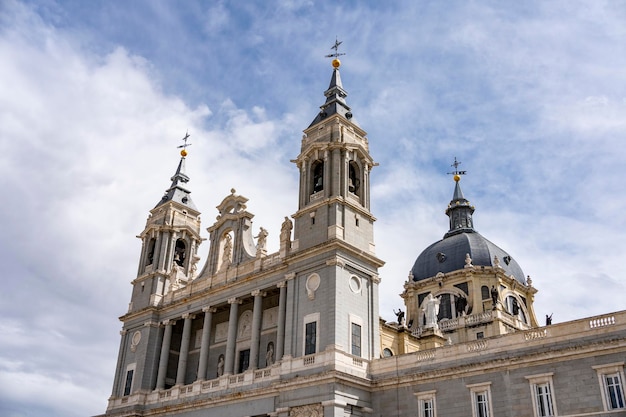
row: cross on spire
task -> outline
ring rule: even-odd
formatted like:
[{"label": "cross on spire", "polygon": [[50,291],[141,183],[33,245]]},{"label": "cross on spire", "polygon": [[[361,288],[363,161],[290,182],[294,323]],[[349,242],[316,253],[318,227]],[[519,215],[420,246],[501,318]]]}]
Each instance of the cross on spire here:
[{"label": "cross on spire", "polygon": [[339,53],[338,50],[339,46],[341,45],[343,41],[338,41],[337,37],[334,45],[330,48],[335,50],[335,52],[327,55],[324,57],[331,58],[337,58],[340,56],[345,55],[345,53]]},{"label": "cross on spire", "polygon": [[455,156],[454,161],[454,162],[451,166],[455,168],[453,172],[449,172],[446,174],[451,175],[453,175],[454,181],[458,183],[459,180],[460,182],[461,175],[466,175],[466,171],[462,171],[458,170],[458,168],[461,163],[462,162],[457,161],[457,159]]},{"label": "cross on spire", "polygon": [[186,147],[191,146],[191,143],[187,143],[188,139],[190,136],[188,132],[189,131],[187,131],[185,136],[181,139],[185,142],[183,143],[185,144],[177,146],[177,148],[181,148],[183,149],[179,152],[184,159],[187,155]]}]

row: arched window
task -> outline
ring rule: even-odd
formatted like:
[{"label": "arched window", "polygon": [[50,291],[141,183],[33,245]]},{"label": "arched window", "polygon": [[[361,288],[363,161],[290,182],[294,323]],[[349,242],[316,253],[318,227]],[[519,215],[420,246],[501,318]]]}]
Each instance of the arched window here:
[{"label": "arched window", "polygon": [[186,256],[186,245],[183,239],[178,239],[175,246],[174,261],[178,266],[183,266]]},{"label": "arched window", "polygon": [[505,308],[507,312],[513,316],[517,317],[522,322],[527,324],[527,318],[516,297],[510,295],[505,298]]},{"label": "arched window", "polygon": [[358,193],[360,186],[359,172],[359,168],[355,161],[351,161],[349,164],[349,169],[348,188],[349,192],[356,194]]},{"label": "arched window", "polygon": [[153,264],[154,260],[154,255],[156,240],[155,238],[151,238],[148,244],[147,254],[146,261],[146,266]]},{"label": "arched window", "polygon": [[323,190],[324,186],[324,161],[318,160],[313,163],[312,168],[313,178],[312,187],[313,193],[319,192],[319,191]]},{"label": "arched window", "polygon": [[490,292],[488,286],[482,286],[481,289],[481,294],[482,300],[487,300],[491,299]]},{"label": "arched window", "polygon": [[382,353],[382,357],[389,357],[393,356],[393,354],[392,350],[388,348],[384,348]]}]

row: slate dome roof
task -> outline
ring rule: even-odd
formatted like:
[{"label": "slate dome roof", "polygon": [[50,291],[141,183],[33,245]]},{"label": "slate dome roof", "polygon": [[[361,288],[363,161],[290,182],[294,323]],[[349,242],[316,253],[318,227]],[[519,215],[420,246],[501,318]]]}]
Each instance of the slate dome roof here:
[{"label": "slate dome roof", "polygon": [[420,254],[415,262],[411,271],[414,281],[419,281],[434,277],[440,272],[447,273],[464,268],[468,253],[473,267],[487,266],[491,267],[495,266],[494,262],[498,262],[507,275],[512,275],[522,284],[526,283],[525,275],[517,262],[505,251],[474,230],[472,216],[474,209],[464,197],[459,184],[459,177],[455,176],[456,185],[453,197],[446,211],[450,219],[450,229],[445,235],[443,239],[430,245]]}]

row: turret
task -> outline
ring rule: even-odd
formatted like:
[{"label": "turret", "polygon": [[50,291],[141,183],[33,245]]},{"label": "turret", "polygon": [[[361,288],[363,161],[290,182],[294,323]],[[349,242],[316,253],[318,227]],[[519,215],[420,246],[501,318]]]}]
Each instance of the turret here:
[{"label": "turret", "polygon": [[179,163],[175,173],[171,178],[171,184],[155,207],[150,212],[144,229],[138,237],[143,241],[137,277],[133,282],[133,292],[129,312],[136,311],[151,305],[158,305],[163,296],[172,290],[182,287],[195,278],[198,260],[197,251],[201,242],[200,231],[200,214],[190,197],[190,192],[187,185],[189,178],[185,173],[186,149],[182,149]]}]

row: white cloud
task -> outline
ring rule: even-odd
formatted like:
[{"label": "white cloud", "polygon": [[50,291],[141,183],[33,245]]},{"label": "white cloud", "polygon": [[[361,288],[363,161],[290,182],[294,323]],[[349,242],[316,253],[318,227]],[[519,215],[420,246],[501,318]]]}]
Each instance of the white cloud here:
[{"label": "white cloud", "polygon": [[[117,316],[124,313],[137,265],[140,242],[134,237],[143,227],[147,214],[167,187],[179,159],[175,148],[187,130],[192,135],[187,164],[193,201],[203,213],[203,229],[211,224],[216,207],[232,188],[250,199],[247,206],[254,216],[253,234],[262,226],[269,230],[268,250],[276,251],[281,220],[297,210],[298,169],[288,161],[299,153],[301,133],[314,116],[331,73],[323,58],[337,34],[347,48],[341,75],[356,119],[368,131],[373,158],[382,164],[372,172],[372,195],[377,253],[387,263],[381,271],[380,313],[389,320],[402,301],[398,295],[418,254],[448,230],[444,211],[454,188],[446,173],[456,155],[470,174],[462,182],[465,195],[476,205],[476,230],[512,254],[539,289],[535,304],[540,323],[544,314],[554,313],[555,322],[621,309],[625,282],[621,271],[625,200],[618,168],[624,165],[626,54],[625,10],[609,3],[534,3],[512,6],[466,3],[444,8],[420,2],[391,8],[384,4],[346,8],[343,4],[325,3],[297,7],[282,1],[279,16],[266,20],[262,12],[274,3],[236,8],[221,2],[209,9],[195,2],[189,9],[160,5],[150,26],[178,27],[150,41],[119,24],[116,32],[106,31],[110,11],[95,9],[86,13],[102,13],[92,27],[81,26],[78,12],[54,3],[48,8],[9,1],[0,6],[0,185],[4,198],[0,211],[0,254],[6,291],[0,293],[1,332],[0,347],[0,413],[22,417],[26,399],[33,415],[79,415],[103,413],[112,382],[119,340]],[[197,35],[191,13],[204,25]],[[70,409],[64,398],[83,398]],[[128,14],[136,20],[141,8]]]}]

